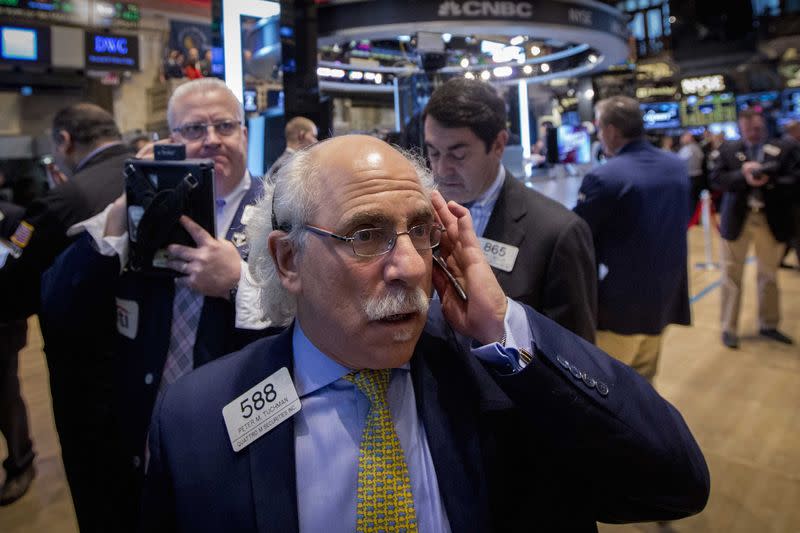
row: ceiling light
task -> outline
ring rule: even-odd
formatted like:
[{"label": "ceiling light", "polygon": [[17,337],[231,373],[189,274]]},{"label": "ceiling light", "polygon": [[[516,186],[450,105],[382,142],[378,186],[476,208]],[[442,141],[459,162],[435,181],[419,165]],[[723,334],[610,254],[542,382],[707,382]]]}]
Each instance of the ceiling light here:
[{"label": "ceiling light", "polygon": [[346,74],[344,70],[342,69],[330,69],[329,75],[334,78],[338,78],[339,79],[344,78]]},{"label": "ceiling light", "polygon": [[364,75],[364,79],[370,81],[374,80],[375,78],[375,73],[373,72],[365,72]]},{"label": "ceiling light", "polygon": [[326,67],[318,67],[317,70],[317,75],[321,77],[325,77],[330,76],[331,69]]},{"label": "ceiling light", "polygon": [[594,93],[593,89],[586,89],[588,90],[584,91],[583,95],[585,99],[590,100],[593,98],[595,93]]},{"label": "ceiling light", "polygon": [[537,56],[541,53],[541,49],[539,46],[535,46],[535,45],[531,47],[530,51],[533,56]]},{"label": "ceiling light", "polygon": [[513,73],[512,67],[507,66],[501,67],[496,67],[493,71],[494,76],[500,78],[510,77]]},{"label": "ceiling light", "polygon": [[469,65],[469,59],[465,57],[461,59],[460,64],[462,68],[467,68]]},{"label": "ceiling light", "polygon": [[349,79],[355,81],[363,79],[364,75],[364,73],[360,71],[351,71],[349,75]]},{"label": "ceiling light", "polygon": [[549,64],[545,63],[542,63],[540,68],[542,72],[546,73],[550,71],[550,67]]},{"label": "ceiling light", "polygon": [[524,74],[530,75],[533,71],[533,67],[530,65],[525,65],[523,68],[523,69]]},{"label": "ceiling light", "polygon": [[526,39],[522,36],[520,35],[515,37],[510,40],[510,44],[515,46],[521,44]]},{"label": "ceiling light", "polygon": [[449,43],[452,37],[452,34],[448,33],[444,33],[443,32],[442,37],[443,42],[448,43]]},{"label": "ceiling light", "polygon": [[591,53],[588,57],[588,61],[593,64],[597,62],[598,59],[596,55],[592,54]]},{"label": "ceiling light", "polygon": [[470,79],[475,79],[475,77],[473,73],[471,72],[466,72],[464,75],[465,78]]},{"label": "ceiling light", "polygon": [[399,35],[398,37],[398,41],[403,42],[405,43],[410,42],[411,38],[410,35]]},{"label": "ceiling light", "polygon": [[376,73],[375,76],[374,80],[375,84],[381,84],[383,80],[382,74],[380,73]]},{"label": "ceiling light", "polygon": [[487,81],[491,78],[491,75],[489,71],[485,71],[481,72],[480,76],[482,80]]}]

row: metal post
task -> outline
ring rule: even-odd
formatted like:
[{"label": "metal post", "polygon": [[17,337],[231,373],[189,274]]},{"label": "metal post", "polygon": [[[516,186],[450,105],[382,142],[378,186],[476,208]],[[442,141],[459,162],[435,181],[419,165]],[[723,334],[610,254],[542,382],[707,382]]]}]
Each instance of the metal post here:
[{"label": "metal post", "polygon": [[696,268],[707,270],[715,270],[719,268],[719,265],[713,261],[713,250],[711,226],[711,196],[709,190],[703,190],[700,195],[701,203],[701,222],[703,230],[704,242],[704,248],[705,262],[696,263]]}]

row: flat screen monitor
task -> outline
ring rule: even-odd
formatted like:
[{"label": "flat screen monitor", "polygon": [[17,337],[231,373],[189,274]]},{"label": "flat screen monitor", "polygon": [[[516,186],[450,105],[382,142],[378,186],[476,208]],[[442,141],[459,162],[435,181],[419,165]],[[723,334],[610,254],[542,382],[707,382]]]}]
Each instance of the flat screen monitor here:
[{"label": "flat screen monitor", "polygon": [[722,123],[713,123],[708,125],[707,127],[710,132],[714,134],[723,133],[726,140],[738,140],[740,137],[738,126],[736,122],[726,122]]},{"label": "flat screen monitor", "polygon": [[759,113],[769,113],[773,111],[777,111],[781,106],[780,95],[778,91],[766,91],[764,92],[742,94],[736,95],[736,104],[738,111],[742,111],[746,109],[751,109]]},{"label": "flat screen monitor", "polygon": [[737,118],[736,102],[733,93],[717,93],[704,96],[698,96],[694,95],[688,96],[681,100],[681,122],[684,127],[701,126],[706,126],[710,124],[725,122],[735,122]]},{"label": "flat screen monitor", "polygon": [[584,127],[580,126],[563,125],[558,128],[558,150],[560,163],[587,164],[591,162],[591,142],[589,133]]},{"label": "flat screen monitor", "polygon": [[0,25],[0,63],[50,65],[50,29],[46,27],[30,26]]},{"label": "flat screen monitor", "polygon": [[108,32],[85,32],[85,63],[88,68],[101,70],[134,71],[139,71],[139,43],[138,36],[107,33]]},{"label": "flat screen monitor", "polygon": [[652,103],[644,103],[640,104],[643,116],[644,126],[646,130],[677,128],[681,126],[679,106],[678,102],[656,102]]}]

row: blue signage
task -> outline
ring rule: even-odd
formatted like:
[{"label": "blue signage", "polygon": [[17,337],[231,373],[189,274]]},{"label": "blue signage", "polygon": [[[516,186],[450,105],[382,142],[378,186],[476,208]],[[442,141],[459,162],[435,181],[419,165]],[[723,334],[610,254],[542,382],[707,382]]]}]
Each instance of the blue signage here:
[{"label": "blue signage", "polygon": [[116,34],[86,32],[86,67],[101,70],[139,70],[139,44],[137,36],[120,35]]}]

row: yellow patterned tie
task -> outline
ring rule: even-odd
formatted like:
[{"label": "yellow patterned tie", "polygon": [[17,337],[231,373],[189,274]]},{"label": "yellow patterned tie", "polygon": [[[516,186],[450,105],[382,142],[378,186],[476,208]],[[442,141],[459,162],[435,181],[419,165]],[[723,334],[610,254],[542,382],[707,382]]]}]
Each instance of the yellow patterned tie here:
[{"label": "yellow patterned tie", "polygon": [[378,370],[366,370],[346,375],[345,379],[355,384],[358,389],[367,396],[371,404],[362,436],[359,452],[357,502],[357,531],[361,533],[386,532],[417,532],[417,524],[408,469],[400,442],[395,429],[386,399],[390,374],[390,369]]}]

